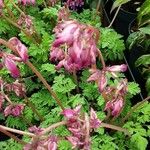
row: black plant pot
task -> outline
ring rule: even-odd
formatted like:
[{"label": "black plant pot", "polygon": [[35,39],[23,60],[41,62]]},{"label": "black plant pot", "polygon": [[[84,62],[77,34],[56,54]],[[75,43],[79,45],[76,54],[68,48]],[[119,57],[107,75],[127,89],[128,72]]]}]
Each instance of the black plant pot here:
[{"label": "black plant pot", "polygon": [[[126,57],[128,61],[130,68],[134,77],[136,81],[140,86],[142,95],[145,97],[147,96],[147,93],[145,87],[146,80],[143,77],[141,73],[137,67],[135,65],[136,60],[141,56],[145,54],[147,54],[147,53],[142,45],[138,44],[136,44],[127,52],[126,53]],[[128,34],[131,34],[132,28],[134,28],[135,22],[135,20],[133,20],[129,25]]]},{"label": "black plant pot", "polygon": [[[124,9],[121,8],[118,13],[116,19],[114,21],[113,25],[112,25],[115,30],[119,33],[123,35],[124,35],[124,39],[128,39],[127,38],[129,34],[128,29],[130,24],[134,19],[135,21],[135,19],[137,15],[136,13],[132,13],[124,10]],[[110,11],[111,9],[113,4],[113,0],[109,0],[105,5],[105,9],[110,20],[112,20],[115,14],[116,10],[114,10],[111,14]]]},{"label": "black plant pot", "polygon": [[124,10],[122,9],[121,8],[113,24],[113,26],[117,32],[123,35],[124,35],[124,39],[128,39],[126,38],[130,35],[129,34],[128,30],[129,26],[134,19],[135,21],[135,19],[137,15],[136,13],[132,13]]}]

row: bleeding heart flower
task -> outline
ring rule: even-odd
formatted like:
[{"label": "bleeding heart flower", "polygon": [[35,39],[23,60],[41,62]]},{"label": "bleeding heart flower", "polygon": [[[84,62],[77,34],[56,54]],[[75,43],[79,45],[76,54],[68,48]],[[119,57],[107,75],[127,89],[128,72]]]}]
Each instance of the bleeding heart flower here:
[{"label": "bleeding heart flower", "polygon": [[39,127],[33,126],[27,129],[29,130],[29,131],[33,133],[38,134],[43,131],[43,129]]},{"label": "bleeding heart flower", "polygon": [[123,64],[121,65],[115,65],[110,67],[106,67],[106,70],[112,72],[125,72],[127,69],[127,65]]},{"label": "bleeding heart flower", "polygon": [[15,63],[14,60],[9,57],[9,55],[5,55],[3,58],[3,63],[5,67],[9,70],[12,76],[12,77],[17,78],[20,76],[20,72]]},{"label": "bleeding heart flower", "polygon": [[25,5],[30,5],[30,4],[34,5],[35,4],[35,0],[18,0],[18,3]]},{"label": "bleeding heart flower", "polygon": [[17,105],[10,105],[5,108],[4,113],[5,116],[11,115],[16,117],[21,115],[24,108],[24,105],[20,104],[15,104]]},{"label": "bleeding heart flower", "polygon": [[77,10],[78,7],[82,7],[84,5],[84,1],[82,0],[67,0],[66,4],[72,9],[75,10]]},{"label": "bleeding heart flower", "polygon": [[90,124],[91,128],[98,128],[100,126],[101,122],[97,117],[97,115],[95,111],[91,108],[90,115]]},{"label": "bleeding heart flower", "polygon": [[28,60],[28,52],[27,47],[23,44],[15,37],[14,37],[9,40],[10,44],[12,44],[16,49],[16,50],[21,58],[23,60],[21,61],[25,61],[24,62]]}]

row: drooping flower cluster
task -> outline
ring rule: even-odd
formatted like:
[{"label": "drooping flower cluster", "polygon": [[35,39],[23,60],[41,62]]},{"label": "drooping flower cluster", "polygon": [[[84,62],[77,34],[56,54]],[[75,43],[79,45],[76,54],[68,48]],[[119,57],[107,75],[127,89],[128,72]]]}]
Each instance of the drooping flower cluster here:
[{"label": "drooping flower cluster", "polygon": [[109,72],[115,77],[117,77],[117,74],[115,73],[120,72],[125,72],[127,70],[127,66],[124,64],[120,65],[116,65],[109,67],[104,68],[103,70],[93,69],[90,70],[91,74],[91,75],[88,79],[87,81],[94,81],[98,82],[98,87],[100,92],[104,92],[102,91],[105,89],[107,85],[107,80],[106,73]]},{"label": "drooping flower cluster", "polygon": [[16,37],[11,38],[8,42],[12,45],[10,46],[13,46],[15,48],[16,52],[17,53],[19,57],[15,56],[16,55],[5,53],[7,52],[0,51],[0,56],[2,59],[2,65],[7,68],[10,72],[12,77],[16,78],[20,76],[20,72],[15,63],[16,62],[23,62],[21,61],[26,62],[28,60],[28,56],[27,51],[28,51],[26,46],[19,41]]},{"label": "drooping flower cluster", "polygon": [[66,3],[68,6],[69,7],[73,10],[77,10],[78,8],[83,6],[84,4],[84,0],[67,0]]},{"label": "drooping flower cluster", "polygon": [[34,5],[35,4],[35,0],[18,0],[18,3],[25,5]]},{"label": "drooping flower cluster", "polygon": [[117,117],[120,113],[124,105],[124,99],[125,95],[127,92],[127,80],[125,79],[121,81],[115,89],[110,87],[109,94],[106,89],[106,91],[108,95],[106,95],[110,98],[111,96],[111,100],[107,101],[105,108],[105,110],[110,111],[111,111],[111,115]]},{"label": "drooping flower cluster", "polygon": [[70,12],[69,14],[69,9],[66,7],[61,7],[63,8],[59,9],[58,13],[57,17],[58,15],[58,20],[57,18],[58,22],[61,21],[65,21],[69,20]]},{"label": "drooping flower cluster", "polygon": [[[22,104],[13,104],[9,99],[8,101],[8,96],[4,94],[10,93],[12,91],[19,97],[23,97],[23,96],[25,93],[25,88],[23,84],[18,82],[17,79],[15,82],[11,83],[8,83],[4,82],[0,77],[0,90],[1,88],[0,95],[0,110],[1,112],[4,111],[4,114],[5,116],[12,115],[16,117],[20,115],[21,115],[22,112],[24,108],[24,105]],[[4,105],[3,105],[6,100],[9,102],[9,105],[4,108]]]},{"label": "drooping flower cluster", "polygon": [[106,74],[107,72],[111,73],[112,77],[116,78],[117,76],[117,72],[123,72],[127,70],[127,66],[124,64],[120,65],[116,65],[109,67],[107,67],[101,70],[92,69],[90,70],[92,74],[91,75],[88,79],[87,81],[96,81],[98,85],[99,90],[105,97],[106,103],[105,110],[109,111],[110,109],[112,117],[113,116],[118,116],[120,113],[123,107],[124,103],[124,97],[127,91],[127,80],[124,80],[119,83],[117,87],[115,87],[107,86],[107,78]]},{"label": "drooping flower cluster", "polygon": [[23,15],[21,14],[17,22],[18,25],[21,26],[22,26],[26,28],[32,33],[33,31],[33,27],[32,29],[33,24],[32,19],[29,15]]},{"label": "drooping flower cluster", "polygon": [[31,143],[25,145],[23,149],[24,150],[56,150],[57,148],[57,140],[58,140],[56,136],[50,136],[42,140],[34,139],[32,139]]},{"label": "drooping flower cluster", "polygon": [[22,104],[17,104],[13,105],[15,104],[11,104],[7,106],[4,111],[4,115],[7,116],[11,115],[15,117],[17,117],[21,115],[23,110],[24,110],[24,105]]},{"label": "drooping flower cluster", "polygon": [[72,145],[72,148],[84,149],[85,150],[90,150],[90,133],[94,128],[98,128],[100,126],[101,122],[97,117],[97,116],[94,110],[92,108],[90,112],[90,116],[89,118],[87,114],[83,115],[82,116],[81,110],[81,106],[78,106],[74,109],[65,109],[62,113],[67,119],[67,127],[69,131],[70,131],[72,135],[67,137],[68,141],[70,141]]},{"label": "drooping flower cluster", "polygon": [[98,37],[98,33],[96,29],[90,26],[85,25],[78,22],[74,20],[68,20],[70,21],[66,21],[59,23],[58,24],[54,29],[56,37],[55,41],[53,43],[51,50],[50,56],[50,60],[54,61],[59,61],[58,65],[55,68],[59,70],[62,66],[63,67],[68,71],[71,72],[80,70],[89,66],[93,64],[95,64],[98,50],[96,46],[97,38],[94,37]]}]

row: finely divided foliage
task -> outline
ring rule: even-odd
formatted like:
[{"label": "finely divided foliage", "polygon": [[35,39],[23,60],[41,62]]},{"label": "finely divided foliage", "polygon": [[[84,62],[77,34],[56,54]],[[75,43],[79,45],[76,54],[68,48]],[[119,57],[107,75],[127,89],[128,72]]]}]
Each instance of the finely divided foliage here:
[{"label": "finely divided foliage", "polygon": [[123,74],[128,69],[126,64],[122,63],[111,65],[108,63],[113,64],[110,60],[121,60],[123,57],[124,46],[122,36],[116,33],[114,30],[101,27],[100,18],[95,10],[84,10],[78,15],[76,11],[85,4],[83,0],[68,0],[64,3],[64,7],[60,7],[59,1],[52,0],[48,1],[43,0],[30,0],[6,1],[0,0],[0,16],[2,21],[0,21],[0,112],[0,131],[12,139],[5,141],[0,141],[0,149],[48,150],[54,150],[58,149],[62,150],[79,149],[89,150],[108,149],[116,150],[117,149],[136,149],[145,150],[148,143],[146,138],[149,136],[149,127],[147,124],[150,118],[148,98],[132,106],[131,102],[131,98],[140,92],[138,84],[128,81]]}]

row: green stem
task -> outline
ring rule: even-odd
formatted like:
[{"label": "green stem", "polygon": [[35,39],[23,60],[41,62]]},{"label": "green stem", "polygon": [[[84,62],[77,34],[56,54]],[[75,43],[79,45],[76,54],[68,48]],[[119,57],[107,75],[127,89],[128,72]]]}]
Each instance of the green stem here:
[{"label": "green stem", "polygon": [[149,96],[143,100],[132,107],[132,108],[122,120],[122,123],[124,123],[130,116],[138,107],[142,105],[147,101],[150,99],[150,96]]},{"label": "green stem", "polygon": [[79,89],[79,85],[77,75],[75,69],[73,72],[73,76],[75,83],[77,85],[76,89],[78,94],[80,92]]}]

